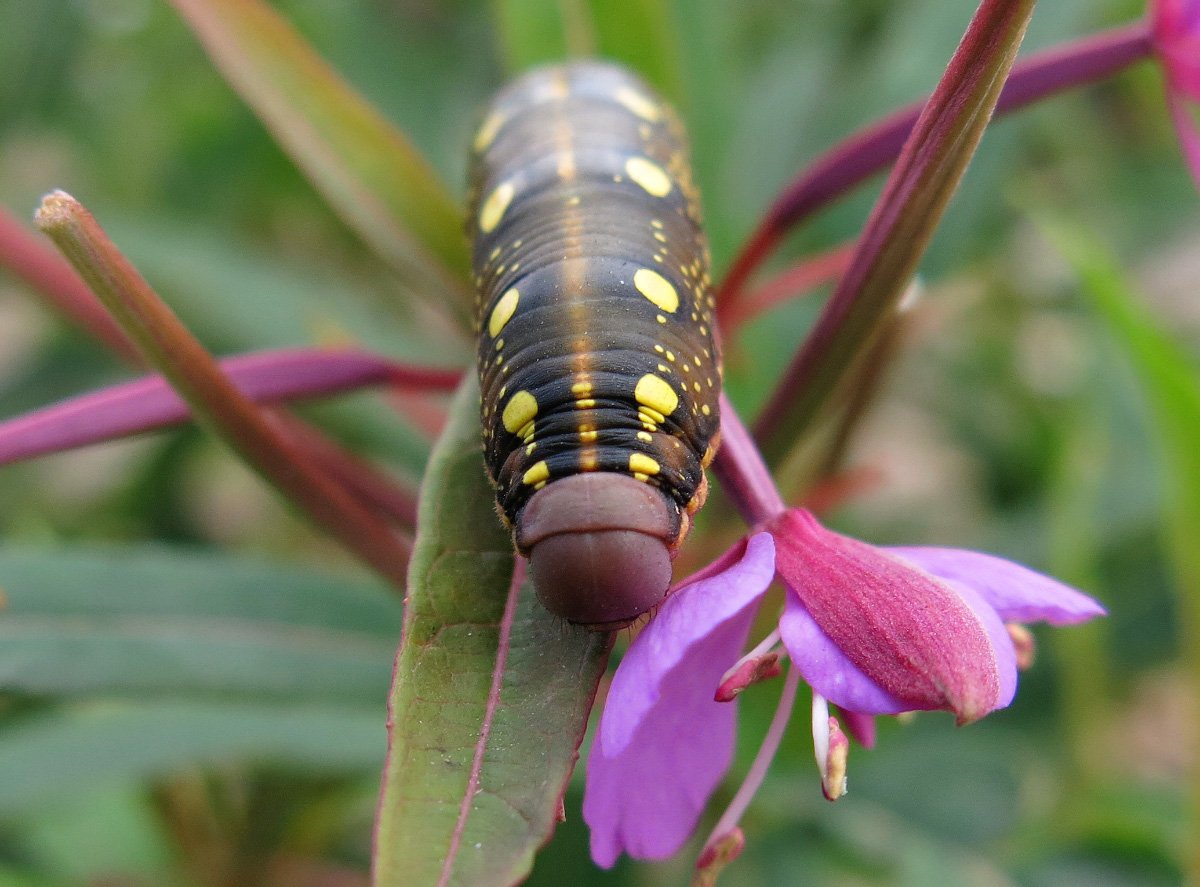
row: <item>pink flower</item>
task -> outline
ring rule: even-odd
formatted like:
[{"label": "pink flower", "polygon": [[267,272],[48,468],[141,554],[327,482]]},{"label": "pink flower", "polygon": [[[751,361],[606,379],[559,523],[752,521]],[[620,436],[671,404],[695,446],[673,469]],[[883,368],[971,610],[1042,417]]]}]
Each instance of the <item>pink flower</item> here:
[{"label": "pink flower", "polygon": [[1005,621],[1044,620],[1057,625],[1080,622],[1105,613],[1094,600],[1049,578],[1001,558],[962,550],[935,548],[879,548],[826,530],[806,511],[791,508],[768,523],[767,530],[739,543],[703,574],[669,597],[653,620],[633,642],[615,674],[588,763],[584,816],[591,829],[592,856],[600,866],[610,867],[622,852],[647,860],[672,856],[691,835],[710,797],[731,763],[735,736],[735,708],[714,699],[717,688],[742,655],[758,605],[774,577],[788,588],[777,632],[794,666],[814,690],[814,731],[823,778],[840,782],[846,743],[827,711],[826,699],[841,708],[854,735],[870,734],[870,715],[937,709],[952,711],[963,724],[1011,703],[1017,683],[1017,656]]},{"label": "pink flower", "polygon": [[1169,109],[1188,164],[1194,178],[1200,186],[1200,134],[1197,130],[1190,103],[1200,102],[1200,0],[1157,0],[1152,5],[1151,19],[1155,47],[1166,74]]}]

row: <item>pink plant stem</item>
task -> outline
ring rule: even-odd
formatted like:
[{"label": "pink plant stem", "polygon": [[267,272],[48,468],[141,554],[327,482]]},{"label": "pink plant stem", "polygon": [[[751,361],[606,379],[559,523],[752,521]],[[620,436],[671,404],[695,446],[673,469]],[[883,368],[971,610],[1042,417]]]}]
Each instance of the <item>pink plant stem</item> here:
[{"label": "pink plant stem", "polygon": [[735,505],[746,522],[752,527],[765,522],[783,512],[786,508],[772,477],[747,429],[726,396],[722,393],[720,401],[722,443],[712,468],[726,494]]},{"label": "pink plant stem", "polygon": [[[895,162],[926,101],[915,102],[843,140],[816,159],[781,192],[732,264],[718,291],[718,320],[727,331],[740,315],[738,304],[744,297],[744,287],[750,276],[791,228]],[[1140,21],[1034,54],[1015,65],[997,104],[995,114],[1006,114],[1064,90],[1097,82],[1152,54],[1153,50],[1149,25]]]},{"label": "pink plant stem", "polygon": [[788,300],[808,293],[822,285],[835,282],[848,268],[854,252],[854,243],[848,243],[807,258],[772,278],[753,291],[731,310],[731,329]]},{"label": "pink plant stem", "polygon": [[755,434],[771,461],[782,459],[815,416],[879,325],[897,310],[903,292],[979,142],[999,99],[1036,0],[982,0],[935,90],[905,139],[903,148],[864,227],[853,260],[756,421]]}]

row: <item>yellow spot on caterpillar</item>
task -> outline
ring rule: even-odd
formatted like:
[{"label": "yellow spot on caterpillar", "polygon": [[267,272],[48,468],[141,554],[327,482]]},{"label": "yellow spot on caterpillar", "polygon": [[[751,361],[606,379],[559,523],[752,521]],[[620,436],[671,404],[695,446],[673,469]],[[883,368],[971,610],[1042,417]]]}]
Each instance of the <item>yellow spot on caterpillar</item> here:
[{"label": "yellow spot on caterpillar", "polygon": [[657,366],[658,371],[666,373],[670,371],[669,367],[663,364],[659,363]]},{"label": "yellow spot on caterpillar", "polygon": [[613,97],[617,102],[636,115],[652,123],[657,122],[661,115],[659,108],[654,102],[640,93],[628,87],[622,87],[616,91]]},{"label": "yellow spot on caterpillar", "polygon": [[531,425],[538,411],[538,404],[535,397],[528,391],[522,390],[514,394],[504,408],[502,415],[502,422],[506,430],[515,435],[526,426]]},{"label": "yellow spot on caterpillar", "polygon": [[669,362],[675,362],[676,358],[674,353],[670,351],[666,351],[666,356]]},{"label": "yellow spot on caterpillar", "polygon": [[590,409],[595,407],[596,403],[595,399],[587,398],[582,398],[575,401],[576,409]]},{"label": "yellow spot on caterpillar", "polygon": [[595,442],[598,437],[598,431],[591,429],[585,430],[581,428],[579,432],[579,437],[582,442],[587,443]]},{"label": "yellow spot on caterpillar", "polygon": [[642,453],[635,452],[630,454],[629,461],[629,467],[632,472],[650,476],[658,474],[660,470],[659,464],[652,458]]},{"label": "yellow spot on caterpillar", "polygon": [[653,438],[651,434],[645,431],[638,431],[637,434],[637,438],[647,443],[653,442]]},{"label": "yellow spot on caterpillar", "polygon": [[531,455],[534,451],[536,447],[536,443],[530,443],[525,450],[526,455]]},{"label": "yellow spot on caterpillar", "polygon": [[668,383],[658,376],[651,374],[646,374],[638,382],[635,388],[635,400],[641,405],[660,414],[664,417],[673,413],[678,405],[678,397]]},{"label": "yellow spot on caterpillar", "polygon": [[579,461],[579,470],[583,472],[595,471],[598,467],[598,462],[597,455],[593,450],[581,453]]},{"label": "yellow spot on caterpillar", "polygon": [[672,182],[667,173],[658,165],[646,158],[635,156],[629,158],[625,164],[625,170],[631,179],[651,195],[657,197],[665,197],[672,189]]},{"label": "yellow spot on caterpillar", "polygon": [[701,405],[701,412],[706,416],[708,416],[712,413],[710,408],[707,404]]},{"label": "yellow spot on caterpillar", "polygon": [[511,181],[506,181],[500,185],[486,198],[479,212],[479,226],[481,231],[486,234],[494,230],[500,222],[510,203],[515,193],[515,187]]},{"label": "yellow spot on caterpillar", "polygon": [[698,393],[701,392],[701,386],[699,382],[693,382],[693,387],[694,391]]},{"label": "yellow spot on caterpillar", "polygon": [[511,288],[505,292],[497,302],[491,313],[488,324],[489,336],[496,337],[513,316],[519,303],[520,295],[516,288]]},{"label": "yellow spot on caterpillar", "polygon": [[638,472],[634,472],[633,475],[634,479],[641,482],[648,482],[649,476],[643,473]]},{"label": "yellow spot on caterpillar", "polygon": [[503,338],[495,340],[495,348],[498,352],[503,349],[505,343]]},{"label": "yellow spot on caterpillar", "polygon": [[658,344],[653,345],[655,352],[662,354],[665,353],[664,347]]},{"label": "yellow spot on caterpillar", "polygon": [[476,136],[473,146],[476,153],[481,153],[488,148],[507,119],[500,112],[494,111],[485,119]]},{"label": "yellow spot on caterpillar", "polygon": [[640,293],[658,308],[668,313],[674,313],[679,308],[679,297],[677,292],[670,282],[657,272],[647,268],[643,268],[636,271],[634,277],[634,285]]},{"label": "yellow spot on caterpillar", "polygon": [[546,481],[549,477],[549,470],[547,461],[543,460],[536,463],[525,472],[522,478],[523,484],[532,486]]},{"label": "yellow spot on caterpillar", "polygon": [[585,395],[591,392],[593,385],[590,381],[581,381],[573,384],[571,388],[571,393],[579,395]]}]

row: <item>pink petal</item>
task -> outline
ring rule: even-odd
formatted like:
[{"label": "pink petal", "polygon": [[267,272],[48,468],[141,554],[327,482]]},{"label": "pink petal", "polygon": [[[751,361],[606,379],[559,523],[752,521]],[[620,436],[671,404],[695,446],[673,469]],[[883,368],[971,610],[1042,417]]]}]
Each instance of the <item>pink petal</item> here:
[{"label": "pink petal", "polygon": [[788,594],[779,625],[780,635],[792,661],[808,684],[818,693],[840,708],[870,715],[883,714],[895,714],[909,710],[910,706],[894,698],[857,668],[820,628],[794,594]]},{"label": "pink petal", "polygon": [[958,549],[926,547],[895,547],[888,550],[939,578],[973,589],[1006,621],[1032,622],[1045,621],[1055,625],[1075,624],[1106,614],[1104,608],[1093,599],[1058,581],[1021,565],[993,555]]},{"label": "pink petal", "polygon": [[876,739],[875,721],[872,716],[858,712],[842,709],[840,713],[844,721],[847,731],[853,739],[865,748],[870,749],[874,747]]},{"label": "pink petal", "polygon": [[977,719],[997,707],[1002,689],[997,654],[987,626],[954,589],[882,550],[824,529],[808,512],[794,508],[772,521],[769,527],[776,542],[778,572],[822,631],[863,674],[907,709],[946,709],[955,712],[961,724]]},{"label": "pink petal", "polygon": [[768,534],[759,534],[745,543],[744,554],[730,569],[685,587],[666,600],[658,614],[631,645],[615,675],[588,762],[583,815],[591,830],[591,854],[598,865],[609,868],[623,851],[640,859],[662,859],[674,854],[690,836],[708,800],[731,763],[735,736],[735,706],[715,702],[712,696],[725,670],[737,659],[746,641],[756,605],[774,576],[774,547]]}]

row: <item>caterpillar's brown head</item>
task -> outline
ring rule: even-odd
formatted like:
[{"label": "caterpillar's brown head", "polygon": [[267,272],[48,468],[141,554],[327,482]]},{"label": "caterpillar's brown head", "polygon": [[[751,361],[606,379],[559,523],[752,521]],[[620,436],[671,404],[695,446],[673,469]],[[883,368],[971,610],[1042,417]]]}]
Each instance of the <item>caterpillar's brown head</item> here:
[{"label": "caterpillar's brown head", "polygon": [[596,627],[621,627],[654,607],[666,596],[671,580],[671,560],[680,534],[681,518],[679,508],[655,487],[619,473],[591,472],[569,476],[553,482],[530,497],[517,522],[516,539],[518,549],[529,557],[534,588],[545,608],[571,622]]}]

